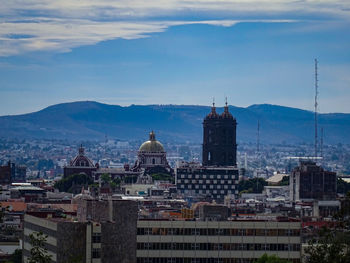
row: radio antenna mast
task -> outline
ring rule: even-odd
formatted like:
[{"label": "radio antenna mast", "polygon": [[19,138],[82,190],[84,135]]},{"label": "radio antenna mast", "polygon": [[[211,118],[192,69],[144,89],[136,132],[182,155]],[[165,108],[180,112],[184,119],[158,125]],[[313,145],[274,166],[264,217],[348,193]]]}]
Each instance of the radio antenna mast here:
[{"label": "radio antenna mast", "polygon": [[318,111],[318,71],[317,73],[318,67],[318,62],[316,58],[315,60],[315,105],[314,103],[315,110],[314,114],[315,114],[314,118],[315,118],[315,153],[315,157],[318,157],[318,126],[317,128],[318,122],[318,117],[317,119]]}]

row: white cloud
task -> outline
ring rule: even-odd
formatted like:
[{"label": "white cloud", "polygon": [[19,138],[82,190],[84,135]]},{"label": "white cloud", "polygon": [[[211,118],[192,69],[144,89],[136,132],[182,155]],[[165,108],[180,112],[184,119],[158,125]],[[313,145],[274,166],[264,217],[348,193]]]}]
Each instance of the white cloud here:
[{"label": "white cloud", "polygon": [[[43,0],[0,0],[0,41],[0,56],[9,56],[34,51],[47,51],[66,52],[78,46],[95,44],[99,42],[118,38],[131,39],[146,37],[151,33],[161,32],[172,26],[190,24],[206,24],[218,26],[232,26],[240,22],[291,22],[298,17],[289,14],[294,12],[300,14],[321,14],[330,18],[349,18],[350,1],[312,0],[301,1],[271,0],[153,0],[122,0],[118,1],[104,0],[82,0],[78,1],[64,0],[47,1]],[[192,18],[201,15],[211,17],[240,17],[239,20],[224,19],[189,21],[178,21],[173,18],[179,15],[183,17],[183,13]]]},{"label": "white cloud", "polygon": [[[118,38],[129,39],[133,39],[147,37],[149,33],[162,32],[170,26],[193,24],[206,24],[218,26],[230,26],[243,21],[227,20],[193,21],[170,21],[154,22],[150,21],[142,22],[100,22],[88,20],[76,19],[65,20],[61,19],[55,19],[51,20],[38,18],[34,21],[18,22],[6,22],[0,23],[0,56],[6,56],[17,55],[25,52],[38,51],[48,51],[67,52],[76,47],[86,45],[91,45],[99,42]],[[268,20],[265,22],[290,22],[290,20]],[[248,20],[242,22],[255,22],[259,20]]]}]

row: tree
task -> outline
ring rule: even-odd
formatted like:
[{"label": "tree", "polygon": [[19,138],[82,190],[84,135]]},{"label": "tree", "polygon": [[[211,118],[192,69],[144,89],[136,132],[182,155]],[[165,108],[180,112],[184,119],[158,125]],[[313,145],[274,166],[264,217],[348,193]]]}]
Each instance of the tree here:
[{"label": "tree", "polygon": [[110,175],[106,173],[105,173],[101,175],[101,181],[105,184],[109,183],[111,180]]},{"label": "tree", "polygon": [[290,261],[283,259],[282,259],[275,255],[267,255],[266,253],[263,255],[253,263],[290,263]]},{"label": "tree", "polygon": [[93,183],[93,179],[89,176],[85,174],[74,174],[64,178],[63,178],[55,183],[54,187],[58,189],[62,192],[72,192],[73,190],[73,185],[77,186],[87,186]]},{"label": "tree", "polygon": [[262,193],[264,186],[268,185],[268,183],[262,178],[250,178],[252,179],[245,180],[241,180],[239,183],[238,188],[239,192],[241,192],[245,190],[249,193]]},{"label": "tree", "polygon": [[46,242],[48,236],[44,234],[41,232],[34,232],[28,236],[30,240],[29,242],[31,246],[30,252],[29,263],[51,263],[51,255],[48,255],[47,250],[45,246],[45,242]]},{"label": "tree", "polygon": [[325,227],[320,230],[318,236],[314,238],[308,242],[308,246],[305,250],[305,262],[310,263],[350,263],[350,193],[349,191],[344,201],[343,199],[341,210],[335,217],[335,222],[327,228]]}]

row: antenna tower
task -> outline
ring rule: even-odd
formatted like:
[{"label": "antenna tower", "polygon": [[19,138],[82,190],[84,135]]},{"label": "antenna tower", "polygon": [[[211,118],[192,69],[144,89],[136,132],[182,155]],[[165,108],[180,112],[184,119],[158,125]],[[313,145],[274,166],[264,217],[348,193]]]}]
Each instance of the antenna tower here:
[{"label": "antenna tower", "polygon": [[320,145],[320,155],[322,158],[322,162],[323,160],[323,144],[324,130],[322,126],[321,130],[321,134]]},{"label": "antenna tower", "polygon": [[257,152],[259,155],[260,149],[260,121],[258,118],[257,133]]},{"label": "antenna tower", "polygon": [[318,117],[317,119],[318,111],[318,71],[317,73],[318,67],[318,62],[316,58],[315,61],[315,105],[314,103],[315,111],[315,117],[314,115],[315,121],[315,157],[318,157],[318,127],[317,129],[318,121]]}]

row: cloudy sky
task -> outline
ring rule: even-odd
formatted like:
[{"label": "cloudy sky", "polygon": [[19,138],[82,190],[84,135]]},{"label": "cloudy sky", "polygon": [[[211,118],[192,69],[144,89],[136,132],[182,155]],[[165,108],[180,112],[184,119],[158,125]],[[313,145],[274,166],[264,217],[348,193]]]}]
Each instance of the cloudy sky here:
[{"label": "cloudy sky", "polygon": [[210,105],[213,97],[218,105],[223,105],[226,95],[230,104],[238,106],[266,103],[312,109],[314,96],[314,58],[319,60],[319,103],[321,112],[350,112],[350,1],[320,0],[169,0],[124,0],[120,1],[98,0],[0,0],[0,115],[15,114],[31,112],[56,103],[83,100],[91,100],[118,105],[143,104],[191,104]]}]

